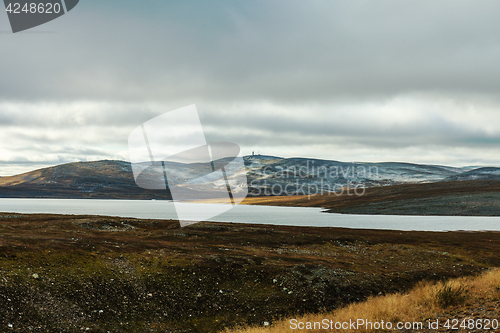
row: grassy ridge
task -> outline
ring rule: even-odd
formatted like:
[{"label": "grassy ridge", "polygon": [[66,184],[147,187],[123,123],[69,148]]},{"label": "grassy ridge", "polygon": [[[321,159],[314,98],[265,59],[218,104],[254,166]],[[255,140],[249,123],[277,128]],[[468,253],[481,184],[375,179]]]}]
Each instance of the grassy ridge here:
[{"label": "grassy ridge", "polygon": [[[455,326],[454,331],[471,332],[498,331],[500,318],[500,269],[495,269],[473,278],[469,277],[434,283],[426,282],[419,283],[416,287],[406,292],[387,295],[370,297],[367,301],[350,305],[335,311],[289,318],[275,323],[270,327],[257,326],[244,328],[228,329],[227,332],[242,333],[278,333],[289,332],[301,322],[304,327],[311,327],[311,329],[303,329],[302,332],[325,332],[320,327],[325,318],[335,323],[355,322],[359,319],[373,323],[390,322],[394,324],[394,328],[399,323],[408,323],[409,327],[406,332],[434,332],[438,330],[429,327],[429,322],[434,323],[438,320],[440,331]],[[372,326],[362,325],[360,328],[341,330],[345,332],[378,332],[386,330],[376,329]],[[419,329],[418,323],[422,323],[423,329]],[[498,320],[492,323],[494,319]]]},{"label": "grassy ridge", "polygon": [[333,213],[385,215],[438,215],[489,216],[500,216],[500,181],[492,180],[477,180],[473,181],[464,181],[442,182],[419,184],[408,184],[367,188],[363,195],[359,196],[354,195],[351,189],[351,195],[322,194],[307,196],[283,196],[249,197],[245,199],[244,204],[312,207],[322,207]]}]

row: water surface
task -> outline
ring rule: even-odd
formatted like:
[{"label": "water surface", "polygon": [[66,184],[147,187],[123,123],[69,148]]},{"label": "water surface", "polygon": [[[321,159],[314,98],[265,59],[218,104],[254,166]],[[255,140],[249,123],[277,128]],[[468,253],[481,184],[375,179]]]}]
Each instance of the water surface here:
[{"label": "water surface", "polygon": [[[216,222],[224,222],[325,227],[337,227],[373,229],[440,231],[468,230],[473,231],[500,231],[500,217],[441,216],[411,216],[357,215],[324,213],[321,208],[286,207],[240,205],[227,212],[208,220]],[[71,214],[80,215],[98,215],[127,217],[149,219],[177,219],[173,202],[161,200],[111,200],[89,199],[17,199],[5,198],[0,200],[0,212],[31,213]],[[210,209],[211,204],[183,204],[192,206],[193,211],[204,209]]]}]

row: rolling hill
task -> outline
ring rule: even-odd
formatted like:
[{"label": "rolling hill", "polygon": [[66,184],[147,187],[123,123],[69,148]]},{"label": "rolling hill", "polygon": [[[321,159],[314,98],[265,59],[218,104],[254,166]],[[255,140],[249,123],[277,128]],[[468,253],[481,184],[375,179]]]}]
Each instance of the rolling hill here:
[{"label": "rolling hill", "polygon": [[147,190],[140,188],[135,184],[130,163],[121,161],[106,161],[69,163],[41,169],[13,176],[0,178],[0,197],[32,198],[36,197],[57,198],[86,198],[129,199],[171,199],[169,191],[161,191]]},{"label": "rolling hill", "polygon": [[[249,196],[298,195],[312,195],[317,193],[330,194],[335,193],[347,186],[351,187],[376,188],[394,185],[483,180],[482,181],[500,180],[500,168],[458,168],[445,166],[390,162],[380,163],[351,163],[329,160],[298,158],[283,158],[272,156],[256,155],[244,157],[249,191]],[[171,199],[170,191],[161,190],[145,190],[135,184],[130,163],[125,161],[105,160],[103,161],[69,163],[41,169],[13,176],[0,178],[0,197],[92,198],[141,199]],[[175,179],[168,180],[177,183],[190,182],[194,176],[204,171],[178,165],[175,169]],[[206,177],[205,189],[210,187],[214,181],[213,177]],[[240,180],[229,177],[229,182]]]}]

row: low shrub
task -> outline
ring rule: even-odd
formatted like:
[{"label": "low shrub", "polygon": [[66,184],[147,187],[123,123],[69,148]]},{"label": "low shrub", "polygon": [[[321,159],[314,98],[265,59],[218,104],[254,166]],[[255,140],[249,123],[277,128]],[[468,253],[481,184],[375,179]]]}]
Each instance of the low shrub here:
[{"label": "low shrub", "polygon": [[444,307],[460,305],[464,303],[467,298],[468,292],[468,288],[463,285],[454,286],[450,283],[444,285],[436,292],[436,299],[438,304]]}]

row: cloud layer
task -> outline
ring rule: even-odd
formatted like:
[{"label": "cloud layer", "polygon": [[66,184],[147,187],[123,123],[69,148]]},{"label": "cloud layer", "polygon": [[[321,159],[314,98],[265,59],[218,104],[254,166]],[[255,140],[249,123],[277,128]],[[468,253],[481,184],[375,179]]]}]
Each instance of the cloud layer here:
[{"label": "cloud layer", "polygon": [[391,160],[462,165],[479,164],[498,165],[500,134],[500,65],[500,22],[497,17],[500,7],[498,1],[377,1],[228,1],[117,1],[87,0],[63,17],[26,33],[10,34],[6,16],[0,19],[1,58],[0,71],[0,162],[7,166],[22,163],[46,165],[69,161],[127,157],[127,135],[139,124],[163,112],[196,103],[210,140],[225,140],[238,143],[246,153],[259,149],[265,153],[289,156],[308,156],[344,160]]}]

